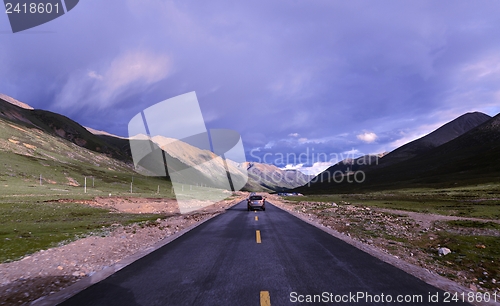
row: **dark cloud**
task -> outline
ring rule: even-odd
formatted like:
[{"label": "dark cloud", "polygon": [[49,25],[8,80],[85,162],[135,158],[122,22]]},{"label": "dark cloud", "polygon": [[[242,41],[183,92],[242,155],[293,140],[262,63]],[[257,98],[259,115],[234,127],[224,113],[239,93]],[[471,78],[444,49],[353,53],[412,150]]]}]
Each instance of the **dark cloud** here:
[{"label": "dark cloud", "polygon": [[498,84],[500,80],[500,3],[493,1],[466,2],[446,1],[258,1],[231,3],[224,1],[201,2],[197,1],[124,0],[105,1],[85,0],[63,17],[28,31],[11,35],[6,15],[0,22],[0,68],[0,91],[34,106],[62,113],[85,125],[126,136],[128,120],[139,111],[165,99],[195,90],[209,128],[230,128],[241,132],[247,153],[259,147],[255,154],[275,153],[283,151],[300,153],[314,145],[316,152],[338,153],[355,150],[361,154],[385,151],[424,134],[467,111],[478,110],[493,115],[500,111]]}]

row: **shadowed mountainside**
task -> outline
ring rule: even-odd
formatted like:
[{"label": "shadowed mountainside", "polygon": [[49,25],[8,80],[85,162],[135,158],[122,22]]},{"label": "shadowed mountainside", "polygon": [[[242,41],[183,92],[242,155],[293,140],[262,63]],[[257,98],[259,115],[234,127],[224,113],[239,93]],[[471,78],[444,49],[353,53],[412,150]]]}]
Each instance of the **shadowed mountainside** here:
[{"label": "shadowed mountainside", "polygon": [[390,152],[380,160],[380,165],[383,166],[394,164],[403,161],[432,150],[432,149],[452,140],[491,119],[492,117],[480,112],[473,112],[471,113],[467,113],[447,123],[429,134],[408,143]]},{"label": "shadowed mountainside", "polygon": [[[371,190],[378,190],[398,188],[425,187],[449,187],[492,182],[500,180],[500,114],[496,116],[441,145],[425,150],[417,155],[399,162],[390,162],[383,165],[383,160],[387,158],[390,154],[382,158],[379,165],[372,165],[364,168],[365,180],[361,183],[348,183],[346,179],[339,183],[334,182],[327,174],[323,174],[323,181],[312,182],[310,186],[306,186],[295,189],[294,191],[305,193],[359,192]],[[449,129],[454,125],[445,125],[446,134],[451,136],[451,131],[457,131],[457,129]],[[444,139],[434,135],[441,135],[436,132],[430,139]]]}]

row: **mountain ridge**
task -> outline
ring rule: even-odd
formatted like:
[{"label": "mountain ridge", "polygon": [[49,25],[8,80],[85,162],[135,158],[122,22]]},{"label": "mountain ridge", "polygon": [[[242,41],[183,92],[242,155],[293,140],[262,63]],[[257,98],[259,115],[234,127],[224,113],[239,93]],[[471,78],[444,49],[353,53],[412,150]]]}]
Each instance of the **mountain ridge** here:
[{"label": "mountain ridge", "polygon": [[27,104],[9,96],[4,94],[0,93],[0,99],[1,99],[14,105],[25,109],[32,110],[35,109],[31,106]]},{"label": "mountain ridge", "polygon": [[390,164],[394,164],[426,152],[447,142],[465,133],[492,118],[491,116],[480,112],[468,112],[450,121],[428,134],[401,146],[390,152],[380,160],[380,165],[385,166]]},{"label": "mountain ridge", "polygon": [[312,184],[308,187],[300,187],[296,190],[303,193],[360,192],[364,190],[381,190],[389,188],[404,188],[420,186],[427,187],[447,187],[495,181],[500,180],[500,114],[473,128],[459,136],[449,141],[418,155],[397,163],[389,164],[383,167],[377,166],[371,166],[363,169],[367,179],[360,184],[349,184],[345,182],[337,183],[320,182]]},{"label": "mountain ridge", "polygon": [[[53,135],[67,140],[77,145],[96,152],[105,154],[111,157],[127,162],[131,161],[130,157],[123,153],[122,150],[107,142],[90,132],[77,122],[65,116],[52,112],[44,110],[26,108],[12,103],[0,97],[0,117],[22,125],[29,128],[35,128]],[[14,99],[9,97],[7,98]]]},{"label": "mountain ridge", "polygon": [[[130,140],[150,141],[158,146],[163,148],[172,166],[178,169],[190,169],[190,174],[201,178],[205,185],[213,184],[219,187],[223,185],[223,181],[227,180],[227,174],[221,160],[213,152],[199,149],[177,140],[156,136],[150,139],[147,135],[127,138],[83,126],[67,117],[50,111],[35,109],[26,104],[3,94],[0,98],[0,118],[20,125],[27,128],[34,129],[71,142],[80,147],[123,161],[132,166],[132,153],[130,147]],[[294,184],[293,173],[280,170],[272,173],[278,173],[289,181],[281,183],[279,181],[273,182],[265,180],[265,176],[250,174],[249,180],[245,186],[246,189],[256,191],[273,191],[277,188],[293,188],[301,185],[305,182],[302,173],[294,175],[299,177],[299,183]],[[246,177],[246,166],[227,160],[227,168],[236,181]],[[165,168],[161,161],[156,161],[154,165],[149,165],[153,168]],[[154,172],[149,171],[150,176]],[[267,166],[258,166],[264,168]]]}]

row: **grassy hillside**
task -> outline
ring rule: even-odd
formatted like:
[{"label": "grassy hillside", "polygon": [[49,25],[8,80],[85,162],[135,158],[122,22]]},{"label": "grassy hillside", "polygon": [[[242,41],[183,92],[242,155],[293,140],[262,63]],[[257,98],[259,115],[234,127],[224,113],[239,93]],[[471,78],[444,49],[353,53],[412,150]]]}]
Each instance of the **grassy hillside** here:
[{"label": "grassy hillside", "polygon": [[[2,194],[32,193],[28,188],[42,188],[39,192],[51,194],[50,190],[56,190],[73,193],[78,192],[83,192],[84,177],[88,177],[88,187],[92,180],[90,176],[94,178],[95,193],[123,193],[130,190],[130,184],[133,175],[135,177],[134,188],[139,193],[150,193],[157,190],[157,185],[170,186],[170,182],[160,178],[144,177],[135,172],[132,165],[81,147],[73,143],[46,133],[36,128],[29,128],[0,118],[0,188],[4,189]],[[40,186],[40,175],[42,175],[42,186]]]},{"label": "grassy hillside", "polygon": [[22,108],[0,99],[0,117],[8,122],[14,123],[18,126],[28,129],[36,128],[40,132],[44,132],[51,135],[65,139],[80,146],[96,152],[100,152],[112,157],[125,161],[130,161],[131,159],[129,152],[107,141],[108,139],[100,137],[91,133],[78,123],[62,115],[43,110],[34,110]]},{"label": "grassy hillside", "polygon": [[[158,215],[111,214],[108,210],[75,203],[56,203],[60,199],[91,199],[97,196],[119,195],[147,197],[173,197],[171,182],[165,178],[149,177],[141,175],[134,171],[132,165],[124,162],[79,146],[67,140],[47,133],[37,128],[16,123],[0,118],[0,250],[1,248],[0,262],[16,259],[32,252],[57,245],[91,233],[99,233],[106,227],[114,223],[122,224],[157,219]],[[130,185],[133,177],[133,194],[130,193]],[[87,177],[87,193],[84,188],[85,177]],[[160,194],[156,193],[160,185]]]}]

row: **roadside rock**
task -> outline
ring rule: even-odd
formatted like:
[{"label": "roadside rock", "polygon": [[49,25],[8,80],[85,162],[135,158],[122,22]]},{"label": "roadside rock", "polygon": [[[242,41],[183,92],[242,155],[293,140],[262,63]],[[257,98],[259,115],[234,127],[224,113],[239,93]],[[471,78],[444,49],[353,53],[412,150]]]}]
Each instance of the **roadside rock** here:
[{"label": "roadside rock", "polygon": [[451,253],[451,250],[448,248],[444,247],[440,247],[438,250],[438,254],[441,256],[445,256]]}]

